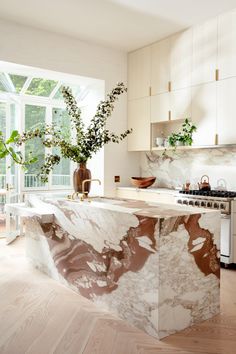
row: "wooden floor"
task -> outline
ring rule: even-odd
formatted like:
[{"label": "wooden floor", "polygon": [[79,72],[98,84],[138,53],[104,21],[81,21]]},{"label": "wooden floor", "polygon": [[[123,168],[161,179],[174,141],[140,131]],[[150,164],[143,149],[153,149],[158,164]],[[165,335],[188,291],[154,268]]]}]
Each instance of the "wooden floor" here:
[{"label": "wooden floor", "polygon": [[221,305],[222,313],[214,318],[199,325],[167,338],[161,341],[156,340],[135,328],[107,313],[101,311],[93,304],[34,269],[29,264],[24,255],[24,239],[18,240],[6,247],[4,240],[0,240],[0,354],[47,354],[51,353],[62,354],[145,354],[164,353],[168,354],[191,353],[214,353],[231,354],[236,353],[236,270],[222,269]]}]

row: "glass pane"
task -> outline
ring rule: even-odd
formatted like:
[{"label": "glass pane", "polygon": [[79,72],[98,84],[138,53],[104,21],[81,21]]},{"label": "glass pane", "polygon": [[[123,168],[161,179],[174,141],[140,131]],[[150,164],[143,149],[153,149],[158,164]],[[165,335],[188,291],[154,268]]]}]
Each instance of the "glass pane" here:
[{"label": "glass pane", "polygon": [[81,86],[66,84],[62,85],[61,86],[55,94],[53,98],[54,99],[64,100],[63,99],[62,91],[61,91],[63,86],[67,86],[71,88],[72,90],[73,95],[76,97],[81,93],[84,88]]},{"label": "glass pane", "polygon": [[[17,124],[16,107],[16,105],[14,104],[10,104],[10,132],[11,132],[18,129]],[[16,167],[15,163],[11,163],[11,167],[9,173],[9,182],[12,187],[15,188],[17,187]]]},{"label": "glass pane", "polygon": [[[40,187],[44,185],[36,175],[40,172],[40,168],[44,162],[45,154],[45,148],[39,138],[28,141],[25,145],[25,154],[26,160],[29,156],[31,152],[33,156],[37,156],[38,160],[37,162],[29,166],[28,170],[25,174],[25,187],[29,188],[34,187]],[[38,127],[45,123],[46,107],[41,106],[29,105],[25,105],[25,129],[26,131],[30,129]]]},{"label": "glass pane", "polygon": [[[0,129],[3,133],[5,136],[6,132],[6,104],[1,102],[0,103]],[[6,182],[6,159],[4,158],[5,159],[0,159],[0,189],[1,189],[5,188]],[[0,195],[0,234],[3,229],[4,229],[5,225],[4,204],[5,206],[5,195]]]},{"label": "glass pane", "polygon": [[[52,185],[55,186],[70,186],[70,163],[69,159],[66,159],[62,158],[60,162],[54,169],[52,175]],[[69,117],[67,113],[64,109],[53,108],[52,113],[52,122],[57,125],[55,126],[60,127],[60,128],[65,138],[65,139],[69,138],[70,132],[70,121]],[[57,148],[53,148],[51,153],[60,155],[59,153],[59,149]]]},{"label": "glass pane", "polygon": [[6,86],[3,84],[4,80],[3,82],[4,78],[4,74],[2,73],[0,73],[0,92],[5,92],[8,90],[4,87]]},{"label": "glass pane", "polygon": [[51,93],[54,88],[56,87],[57,83],[56,81],[43,79],[39,78],[33,78],[26,92],[27,94],[32,95],[48,97]]},{"label": "glass pane", "polygon": [[14,84],[16,92],[19,93],[20,93],[21,90],[27,79],[27,77],[25,76],[10,74],[9,75],[11,79],[13,84]]}]

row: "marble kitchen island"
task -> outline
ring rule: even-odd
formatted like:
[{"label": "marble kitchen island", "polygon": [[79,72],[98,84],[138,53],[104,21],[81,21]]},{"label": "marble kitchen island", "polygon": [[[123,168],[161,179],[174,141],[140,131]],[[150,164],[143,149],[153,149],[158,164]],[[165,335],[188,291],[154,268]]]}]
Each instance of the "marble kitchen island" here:
[{"label": "marble kitchen island", "polygon": [[[176,205],[169,205],[130,200],[99,198],[83,202],[63,199],[41,198],[31,195],[28,202],[30,206],[39,210],[38,214],[25,217],[27,253],[34,265],[54,278],[107,310],[159,339],[207,319],[219,313],[220,258],[219,250],[220,226],[220,212],[203,209],[186,208]],[[43,210],[52,215],[51,219],[39,217]]]}]

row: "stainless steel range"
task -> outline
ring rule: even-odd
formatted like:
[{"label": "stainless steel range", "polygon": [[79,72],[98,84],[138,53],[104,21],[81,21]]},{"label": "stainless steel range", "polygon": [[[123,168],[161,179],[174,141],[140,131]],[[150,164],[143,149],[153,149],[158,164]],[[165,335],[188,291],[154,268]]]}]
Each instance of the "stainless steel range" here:
[{"label": "stainless steel range", "polygon": [[221,262],[228,264],[233,262],[233,229],[232,204],[236,197],[236,192],[211,190],[206,191],[200,190],[191,190],[189,191],[179,191],[179,193],[175,195],[175,199],[176,203],[187,206],[204,208],[220,210],[221,214]]}]

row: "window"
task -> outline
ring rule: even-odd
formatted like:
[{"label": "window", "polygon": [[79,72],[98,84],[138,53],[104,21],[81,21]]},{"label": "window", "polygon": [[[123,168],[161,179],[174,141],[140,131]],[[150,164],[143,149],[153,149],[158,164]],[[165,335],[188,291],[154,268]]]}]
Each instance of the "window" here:
[{"label": "window", "polygon": [[[34,156],[37,155],[38,161],[34,164],[30,165],[26,173],[25,172],[24,186],[27,188],[31,188],[40,187],[44,186],[44,185],[37,176],[40,169],[40,167],[43,163],[45,155],[45,148],[40,139],[36,138],[25,143],[25,158],[29,158],[30,155]],[[25,105],[25,131],[39,127],[45,123],[46,113],[46,107],[42,106],[30,105]]]},{"label": "window", "polygon": [[49,97],[55,87],[56,87],[57,83],[56,81],[51,80],[47,80],[39,78],[33,78],[26,92],[26,94],[32,95],[39,96]]},{"label": "window", "polygon": [[77,96],[84,91],[84,87],[73,85],[71,85],[67,83],[64,84],[60,86],[60,87],[55,94],[53,98],[55,99],[59,99],[62,100],[63,98],[62,91],[62,87],[65,86],[69,86],[71,88],[72,92],[75,97],[79,97]]},{"label": "window", "polygon": [[15,92],[18,93],[20,93],[27,79],[27,77],[25,76],[10,74],[9,75],[9,76],[15,88]]},{"label": "window", "polygon": [[[96,106],[103,97],[104,89],[104,81],[95,79],[78,77],[58,73],[58,75],[52,72],[47,77],[47,72],[37,69],[23,67],[23,69],[15,64],[5,63],[4,70],[0,67],[0,129],[8,136],[13,129],[20,129],[23,131],[38,127],[43,124],[56,124],[63,132],[65,137],[69,137],[71,130],[69,117],[66,111],[64,102],[61,90],[63,86],[69,86],[80,105],[84,116],[85,124],[88,124]],[[34,157],[36,153],[39,161],[28,167],[28,170],[21,172],[21,187],[23,190],[38,189],[42,190],[63,189],[72,189],[72,172],[77,164],[67,159],[61,159],[60,163],[56,166],[50,176],[47,184],[42,183],[37,176],[44,161],[46,154],[55,153],[59,154],[59,150],[55,148],[51,149],[45,148],[40,139],[35,139],[26,143],[21,149],[27,159],[30,154]],[[0,188],[4,187],[8,181],[15,187],[18,180],[17,169],[15,165],[7,166],[9,158],[0,160]],[[95,177],[102,178],[97,172],[100,168],[103,172],[101,165],[102,158],[99,154],[97,158],[99,162],[96,166],[96,172]],[[96,163],[90,160],[90,169]]]},{"label": "window", "polygon": [[[52,173],[52,186],[70,186],[71,183],[70,162],[68,159],[61,159],[60,163],[56,166],[55,167]],[[70,120],[68,115],[65,109],[57,108],[53,108],[52,111],[52,123],[54,123],[58,128],[59,126],[62,132],[63,132],[65,137],[69,138],[70,136]],[[59,149],[55,148],[53,148],[52,153],[54,154],[58,154],[59,156]]]},{"label": "window", "polygon": [[[3,133],[5,136],[6,132],[6,104],[2,102],[0,102],[0,129]],[[6,163],[6,159],[4,158],[5,159],[0,159],[0,188],[4,188],[5,186],[5,177]]]}]

